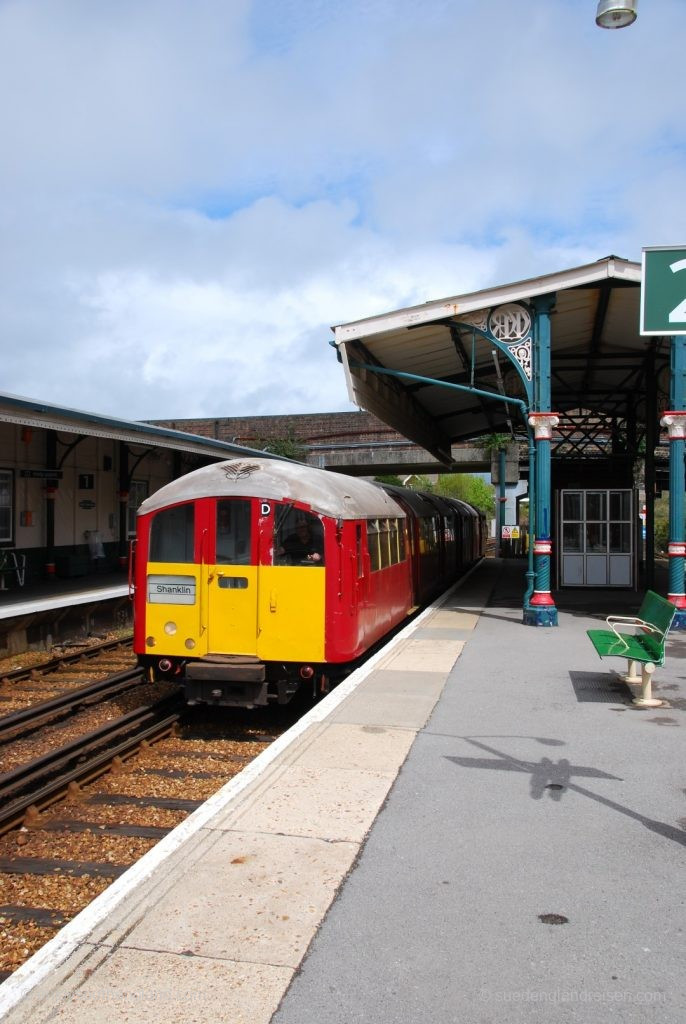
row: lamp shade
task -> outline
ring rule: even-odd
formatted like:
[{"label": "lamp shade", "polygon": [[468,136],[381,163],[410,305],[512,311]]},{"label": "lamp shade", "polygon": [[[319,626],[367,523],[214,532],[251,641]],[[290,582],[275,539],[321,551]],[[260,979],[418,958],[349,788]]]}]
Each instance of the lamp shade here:
[{"label": "lamp shade", "polygon": [[596,16],[596,24],[602,28],[613,29],[625,27],[633,23],[637,17],[638,0],[599,0]]}]

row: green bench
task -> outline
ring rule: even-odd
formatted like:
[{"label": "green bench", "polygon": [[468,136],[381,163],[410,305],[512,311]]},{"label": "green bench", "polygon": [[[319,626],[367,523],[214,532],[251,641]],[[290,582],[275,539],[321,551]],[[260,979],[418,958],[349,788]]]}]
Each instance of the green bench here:
[{"label": "green bench", "polygon": [[[656,667],[665,664],[665,640],[676,611],[675,605],[652,591],[647,591],[637,616],[608,616],[606,620],[609,630],[588,629],[587,633],[600,657],[622,657],[628,660],[628,673],[624,678],[627,683],[641,683],[641,696],[633,699],[633,703],[642,707],[656,707],[663,703],[651,696],[651,678]],[[637,627],[637,634],[621,632],[616,627],[621,625]],[[641,675],[637,675],[636,668],[640,663]]]}]

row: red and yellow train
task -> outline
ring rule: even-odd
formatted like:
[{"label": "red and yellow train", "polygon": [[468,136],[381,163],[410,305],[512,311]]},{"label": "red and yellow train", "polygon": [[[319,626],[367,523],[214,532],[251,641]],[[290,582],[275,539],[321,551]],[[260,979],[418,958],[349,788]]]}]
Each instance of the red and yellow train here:
[{"label": "red and yellow train", "polygon": [[138,514],[134,577],[134,648],[150,682],[171,679],[183,682],[187,702],[250,707],[274,701],[285,704],[307,681],[320,693],[415,609],[445,589],[484,553],[485,521],[480,513],[461,501],[373,483],[285,461],[258,457],[237,459],[204,467],[163,487],[142,504]]}]

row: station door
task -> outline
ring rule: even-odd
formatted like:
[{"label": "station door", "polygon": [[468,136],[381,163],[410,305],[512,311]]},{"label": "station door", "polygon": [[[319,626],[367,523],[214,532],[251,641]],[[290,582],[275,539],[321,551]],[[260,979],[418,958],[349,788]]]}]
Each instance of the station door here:
[{"label": "station door", "polygon": [[559,578],[561,587],[608,587],[612,586],[629,588],[635,585],[636,563],[636,492],[630,489],[587,490],[569,489],[560,492],[559,511]]}]

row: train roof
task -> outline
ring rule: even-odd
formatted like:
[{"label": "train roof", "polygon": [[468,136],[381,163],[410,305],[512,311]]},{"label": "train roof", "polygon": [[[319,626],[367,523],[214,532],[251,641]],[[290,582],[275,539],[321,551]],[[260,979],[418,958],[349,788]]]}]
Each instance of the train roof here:
[{"label": "train roof", "polygon": [[380,487],[364,480],[314,468],[297,463],[263,458],[241,458],[213,464],[194,471],[162,487],[140,505],[139,514],[147,514],[167,506],[204,497],[253,497],[281,501],[299,502],[311,507],[313,511],[337,519],[373,518],[379,516],[405,517],[405,513],[395,500]]}]

